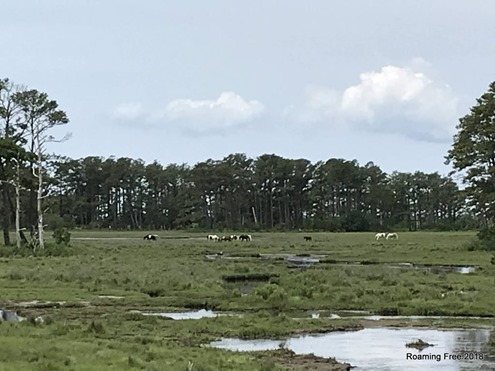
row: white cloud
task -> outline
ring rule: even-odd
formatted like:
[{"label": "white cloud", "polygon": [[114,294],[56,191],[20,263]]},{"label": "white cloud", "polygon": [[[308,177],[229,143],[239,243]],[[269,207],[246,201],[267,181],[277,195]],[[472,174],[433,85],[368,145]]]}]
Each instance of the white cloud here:
[{"label": "white cloud", "polygon": [[140,103],[128,103],[119,105],[110,111],[110,117],[115,120],[123,122],[140,120],[139,128],[150,127],[148,128],[156,127],[162,124],[171,125],[176,123],[178,128],[191,134],[202,134],[210,132],[213,134],[224,134],[223,129],[237,127],[241,124],[246,123],[256,118],[264,112],[264,108],[263,104],[256,100],[246,100],[239,95],[232,92],[224,92],[215,100],[205,100],[175,99],[166,104],[165,108],[161,109],[154,109],[144,112]]},{"label": "white cloud", "polygon": [[232,92],[224,92],[215,100],[203,100],[177,99],[172,101],[167,104],[163,113],[163,117],[167,120],[172,121],[182,121],[190,129],[194,131],[205,131],[214,128],[223,128],[235,126],[252,120],[261,114],[264,110],[263,104],[256,100],[247,101],[242,97]]},{"label": "white cloud", "polygon": [[128,121],[132,121],[142,117],[144,113],[142,107],[141,103],[125,103],[117,106],[112,109],[109,114],[111,118],[117,120]]},{"label": "white cloud", "polygon": [[335,123],[344,123],[353,127],[362,128],[379,132],[388,132],[402,135],[417,139],[431,141],[440,141],[451,140],[458,117],[458,101],[449,87],[437,84],[428,77],[420,68],[429,67],[422,59],[415,59],[411,66],[400,67],[394,66],[385,66],[381,70],[362,73],[358,84],[351,86],[340,92],[335,90],[319,87],[311,87],[306,90],[307,100],[303,109],[299,111],[297,117],[298,121],[329,121]]}]

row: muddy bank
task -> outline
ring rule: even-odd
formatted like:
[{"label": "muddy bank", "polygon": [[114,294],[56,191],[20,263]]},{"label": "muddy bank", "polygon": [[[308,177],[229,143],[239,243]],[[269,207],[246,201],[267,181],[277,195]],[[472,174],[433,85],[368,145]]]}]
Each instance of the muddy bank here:
[{"label": "muddy bank", "polygon": [[300,371],[304,370],[329,371],[349,371],[353,367],[347,363],[340,363],[334,358],[330,358],[318,357],[314,355],[299,355],[292,351],[285,349],[276,350],[262,353],[255,357],[259,359],[262,359],[264,363],[273,362],[285,369]]}]

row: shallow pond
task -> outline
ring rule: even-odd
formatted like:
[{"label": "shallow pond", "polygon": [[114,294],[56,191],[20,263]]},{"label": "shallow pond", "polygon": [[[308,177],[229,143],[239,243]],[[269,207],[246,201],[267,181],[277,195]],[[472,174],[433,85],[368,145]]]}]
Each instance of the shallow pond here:
[{"label": "shallow pond", "polygon": [[457,273],[462,274],[469,274],[475,272],[477,268],[473,266],[464,266],[442,265],[426,265],[422,264],[402,263],[395,263],[397,264],[387,263],[366,264],[358,263],[336,263],[331,265],[342,266],[362,267],[373,266],[382,266],[394,269],[404,269],[402,270],[412,269],[426,271],[435,274]]},{"label": "shallow pond", "polygon": [[455,273],[466,274],[474,273],[477,269],[477,267],[471,266],[449,265],[441,265],[423,264],[401,263],[395,263],[393,264],[387,264],[385,265],[391,268],[406,269],[411,269],[422,270],[430,272],[436,274]]},{"label": "shallow pond", "polygon": [[197,311],[179,312],[139,312],[144,315],[151,316],[155,316],[168,317],[177,320],[199,319],[204,318],[211,318],[219,316],[228,316],[226,315],[235,316],[239,316],[239,314],[214,312],[210,310],[201,309]]},{"label": "shallow pond", "polygon": [[341,319],[346,319],[369,320],[373,321],[388,320],[406,320],[417,321],[433,319],[446,320],[480,320],[493,321],[494,317],[468,316],[453,316],[431,315],[375,315],[367,311],[313,311],[309,312],[295,312],[293,316],[295,318],[318,318]]},{"label": "shallow pond", "polygon": [[[385,320],[409,320],[416,321],[433,319],[446,320],[478,320],[476,321],[482,320],[491,321],[494,319],[491,317],[467,316],[430,316],[412,315],[408,316],[394,315],[371,315],[367,316],[348,316],[343,318],[350,319],[359,319],[376,321]],[[331,315],[330,318],[336,319],[341,317]]]},{"label": "shallow pond", "polygon": [[[209,344],[214,347],[240,351],[271,350],[283,347],[291,350],[298,354],[312,354],[322,357],[335,357],[338,361],[350,363],[357,370],[390,371],[417,370],[495,370],[495,357],[490,352],[488,344],[491,330],[484,329],[448,330],[409,328],[370,328],[353,332],[333,332],[321,335],[295,337],[284,340],[253,340],[225,339]],[[434,345],[421,351],[414,348],[409,348],[405,345],[418,339]],[[459,355],[460,360],[452,358]]]},{"label": "shallow pond", "polygon": [[314,266],[318,264],[327,264],[337,266],[365,267],[370,265],[383,266],[390,268],[403,269],[414,269],[427,271],[435,274],[454,273],[465,274],[474,273],[477,269],[477,267],[471,266],[449,265],[435,265],[404,263],[386,263],[359,261],[339,261],[325,260],[330,257],[329,255],[307,254],[303,254],[299,255],[295,254],[284,254],[259,254],[259,257],[218,256],[215,258],[230,259],[249,259],[272,260],[283,260],[290,264],[294,268],[306,268]]}]

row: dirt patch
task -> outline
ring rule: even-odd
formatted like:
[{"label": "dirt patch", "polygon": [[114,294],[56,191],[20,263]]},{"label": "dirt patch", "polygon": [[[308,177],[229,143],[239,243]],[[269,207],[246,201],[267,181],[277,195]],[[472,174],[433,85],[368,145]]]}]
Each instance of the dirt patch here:
[{"label": "dirt patch", "polygon": [[283,368],[293,370],[316,370],[318,371],[322,370],[331,371],[349,371],[353,367],[350,364],[338,362],[335,358],[325,358],[316,356],[312,354],[306,355],[297,355],[292,351],[284,349],[268,352],[264,352],[259,357],[266,361],[272,361]]}]

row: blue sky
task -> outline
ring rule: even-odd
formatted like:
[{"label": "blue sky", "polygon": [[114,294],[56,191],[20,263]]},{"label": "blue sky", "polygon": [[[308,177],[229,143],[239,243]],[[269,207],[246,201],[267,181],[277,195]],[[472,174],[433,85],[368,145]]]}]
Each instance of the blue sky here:
[{"label": "blue sky", "polygon": [[331,158],[357,159],[361,164],[372,161],[386,171],[450,171],[443,163],[459,118],[465,114],[494,79],[495,53],[495,4],[482,0],[460,1],[435,0],[311,1],[174,1],[150,0],[141,2],[125,0],[90,1],[34,0],[14,1],[0,0],[3,17],[0,26],[0,76],[47,93],[68,113],[71,123],[52,132],[61,136],[68,131],[73,135],[68,142],[50,145],[52,151],[75,158],[92,155],[140,158],[147,162],[194,164],[209,158],[220,159],[231,153],[242,152],[253,158],[265,153],[273,153],[289,158],[306,158],[314,162]]}]

